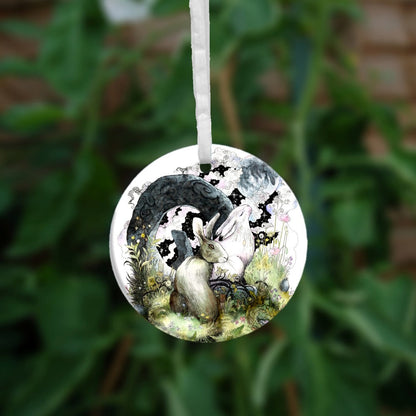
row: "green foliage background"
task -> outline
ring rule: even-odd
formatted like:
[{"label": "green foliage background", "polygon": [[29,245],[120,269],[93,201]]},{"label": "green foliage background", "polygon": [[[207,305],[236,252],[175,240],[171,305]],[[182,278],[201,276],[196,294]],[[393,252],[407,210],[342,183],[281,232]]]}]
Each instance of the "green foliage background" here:
[{"label": "green foliage background", "polygon": [[[397,271],[390,261],[388,245],[390,230],[387,209],[406,204],[414,210],[416,193],[416,155],[402,147],[402,132],[392,109],[373,100],[357,79],[351,57],[336,35],[334,21],[358,19],[361,11],[351,0],[211,0],[213,96],[213,133],[215,142],[234,145],[221,105],[218,74],[232,62],[234,69],[231,88],[242,125],[244,148],[268,161],[296,191],[304,210],[309,234],[309,254],[304,276],[291,302],[272,322],[252,335],[219,345],[193,345],[168,337],[137,316],[118,290],[108,258],[108,235],[112,212],[123,189],[142,167],[167,152],[196,142],[189,39],[174,56],[149,54],[162,33],[155,32],[133,49],[122,44],[122,30],[109,26],[95,0],[56,1],[50,24],[44,29],[19,21],[1,21],[1,31],[40,40],[40,50],[35,62],[11,57],[0,62],[0,76],[41,77],[56,94],[56,99],[14,107],[0,117],[1,128],[17,138],[1,150],[0,185],[1,246],[0,313],[1,336],[0,413],[11,416],[164,414],[177,415],[366,415],[399,415],[416,413],[416,280]],[[279,68],[290,91],[290,100],[283,103],[269,100],[257,81],[269,68]],[[106,115],[102,105],[108,84],[122,74],[131,80],[130,88],[116,111]],[[367,126],[377,126],[390,151],[378,159],[367,154],[362,139]],[[284,133],[278,138],[252,128],[253,115],[261,114],[284,124]],[[155,1],[152,12],[160,17],[188,10],[186,0]],[[137,81],[137,65],[147,73],[151,87],[146,88]],[[317,89],[323,85],[328,97],[325,104],[316,105]]]}]

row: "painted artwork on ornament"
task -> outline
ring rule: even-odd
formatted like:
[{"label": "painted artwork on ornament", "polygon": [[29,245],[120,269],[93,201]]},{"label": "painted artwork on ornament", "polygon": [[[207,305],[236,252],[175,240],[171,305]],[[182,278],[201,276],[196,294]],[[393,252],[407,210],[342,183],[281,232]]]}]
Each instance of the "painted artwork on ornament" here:
[{"label": "painted artwork on ornament", "polygon": [[260,159],[241,151],[223,146],[214,146],[211,168],[207,173],[202,172],[198,163],[180,163],[180,157],[169,173],[145,182],[139,181],[126,190],[127,218],[122,229],[117,231],[117,249],[123,260],[122,283],[126,296],[138,312],[159,329],[173,336],[191,341],[206,342],[224,341],[247,334],[263,326],[283,309],[293,294],[301,277],[306,257],[306,232],[301,210],[293,193],[281,177]]}]

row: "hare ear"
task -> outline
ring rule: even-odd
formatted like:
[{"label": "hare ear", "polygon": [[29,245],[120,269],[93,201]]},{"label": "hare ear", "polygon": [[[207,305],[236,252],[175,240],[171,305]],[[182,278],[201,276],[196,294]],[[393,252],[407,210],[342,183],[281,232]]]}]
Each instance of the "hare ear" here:
[{"label": "hare ear", "polygon": [[196,216],[193,220],[193,232],[201,241],[205,239],[205,238],[203,230],[203,223],[201,218],[197,217]]},{"label": "hare ear", "polygon": [[212,238],[213,230],[214,226],[218,219],[220,215],[220,213],[218,213],[210,220],[205,229],[205,234],[207,238]]},{"label": "hare ear", "polygon": [[234,220],[232,220],[226,224],[219,229],[217,231],[217,235],[223,237],[221,238],[225,239],[229,237],[235,233],[237,228],[237,222]]}]

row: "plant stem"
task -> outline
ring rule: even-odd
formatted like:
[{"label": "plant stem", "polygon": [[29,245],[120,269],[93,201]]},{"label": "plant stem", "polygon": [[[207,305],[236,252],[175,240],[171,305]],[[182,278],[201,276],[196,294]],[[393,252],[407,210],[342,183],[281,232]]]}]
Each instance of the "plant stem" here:
[{"label": "plant stem", "polygon": [[[127,335],[122,338],[119,344],[112,360],[108,369],[108,371],[104,379],[101,389],[100,397],[104,400],[112,393],[116,386],[119,381],[126,364],[129,353],[132,346],[133,340],[131,335]],[[103,407],[99,406],[91,412],[91,416],[100,416],[102,413],[102,408]]]},{"label": "plant stem", "polygon": [[311,198],[310,191],[313,173],[308,158],[308,153],[306,129],[308,117],[313,105],[319,85],[324,54],[328,31],[327,29],[329,17],[328,6],[325,1],[321,1],[318,19],[318,26],[320,29],[317,33],[312,49],[307,76],[303,88],[302,93],[296,104],[295,113],[291,128],[295,144],[295,156],[299,173],[299,198],[302,202],[304,213],[308,214],[311,208]]},{"label": "plant stem", "polygon": [[232,77],[235,71],[235,63],[233,58],[231,57],[226,64],[221,70],[218,75],[218,80],[220,100],[221,106],[224,114],[232,145],[237,148],[242,149],[244,147],[241,123],[238,116],[237,106],[232,91]]},{"label": "plant stem", "polygon": [[[293,135],[295,152],[295,160],[298,170],[299,198],[302,204],[303,211],[306,218],[310,218],[312,211],[312,197],[311,193],[313,174],[312,168],[308,156],[307,132],[306,132],[308,120],[318,89],[328,32],[328,22],[329,18],[328,1],[324,0],[317,3],[318,10],[317,23],[318,30],[315,38],[312,43],[311,49],[308,62],[307,74],[301,86],[301,93],[295,104],[294,116],[291,129]],[[312,289],[306,280],[298,291],[298,295],[297,302],[301,302],[302,306],[302,313],[299,319],[299,325],[302,326],[302,337],[306,349],[314,343],[310,338],[310,328],[312,313],[312,307],[310,299]],[[290,415],[299,415],[301,407],[297,390],[294,383],[290,383],[285,386],[285,394],[289,409]],[[303,375],[299,373],[297,379],[304,393],[307,389],[302,379]],[[311,362],[305,362],[306,366],[311,367]]]}]

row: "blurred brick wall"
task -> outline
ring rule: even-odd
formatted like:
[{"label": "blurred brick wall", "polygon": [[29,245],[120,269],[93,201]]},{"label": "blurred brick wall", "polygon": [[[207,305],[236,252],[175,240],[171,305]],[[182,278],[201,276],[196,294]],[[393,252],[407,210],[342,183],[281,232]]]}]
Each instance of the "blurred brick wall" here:
[{"label": "blurred brick wall", "polygon": [[[9,76],[0,78],[0,113],[11,106],[10,105],[44,100],[50,98],[52,93],[43,82],[36,78],[25,78]],[[21,20],[40,25],[44,25],[49,21],[51,13],[51,1],[39,0],[0,0],[0,21],[7,20]],[[10,57],[18,56],[28,59],[35,59],[38,51],[38,43],[33,40],[5,34],[4,32],[0,32],[0,60]],[[3,134],[1,139],[5,139]]]},{"label": "blurred brick wall", "polygon": [[[356,24],[351,32],[353,37],[352,47],[357,59],[357,66],[361,78],[375,97],[385,102],[399,105],[399,112],[405,132],[405,144],[416,149],[416,0],[359,0],[363,9],[364,19]],[[394,262],[405,270],[416,272],[416,225],[415,214],[404,208],[391,214],[394,228],[391,238],[391,251]],[[53,94],[43,82],[36,79],[11,77],[0,79],[0,112],[14,104],[52,99]],[[173,24],[178,28],[176,35],[171,32],[158,43],[153,53],[166,53],[176,48],[182,38],[187,15],[179,15],[172,18],[155,20],[128,27],[126,31],[126,43],[135,44],[142,39],[150,32]],[[50,18],[53,0],[0,0],[0,19],[23,19],[41,25],[47,23]],[[0,59],[17,55],[28,58],[35,58],[38,48],[36,42],[0,33]],[[284,80],[275,71],[265,75],[261,81],[271,99],[281,100],[288,98]],[[114,109],[120,100],[117,95],[129,88],[121,78],[108,88],[106,110]],[[253,122],[254,126],[278,136],[283,127],[273,120],[258,116]],[[386,151],[383,142],[376,131],[370,131],[366,140],[370,151],[377,155]],[[0,142],[7,142],[10,138],[0,134]],[[139,77],[146,81],[146,75],[139,70]]]},{"label": "blurred brick wall", "polygon": [[401,119],[406,132],[406,144],[410,147],[416,148],[416,13],[416,0],[361,0],[365,18],[361,24],[357,25],[356,32],[358,63],[361,77],[372,92],[374,96],[385,102],[403,104],[400,108]]},{"label": "blurred brick wall", "polygon": [[[361,0],[365,20],[356,25],[354,34],[359,71],[361,78],[374,96],[384,102],[391,103],[397,106],[402,124],[405,132],[405,145],[410,148],[416,149],[416,0]],[[394,226],[390,241],[393,260],[405,270],[412,271],[416,276],[416,228],[415,213],[403,208],[390,214]],[[385,146],[377,131],[370,131],[366,140],[371,151],[375,154],[384,154]]]}]

